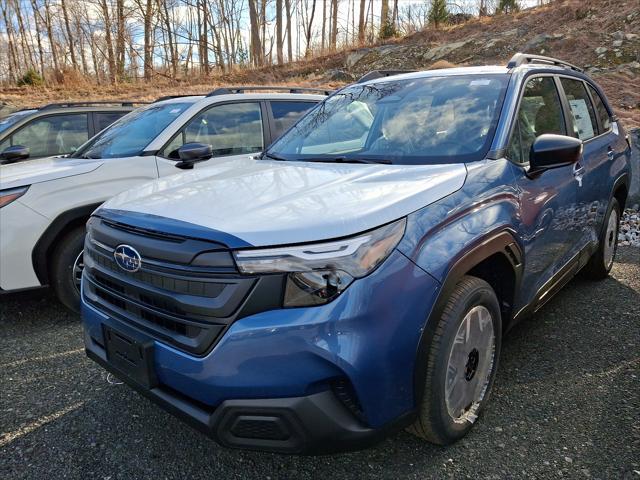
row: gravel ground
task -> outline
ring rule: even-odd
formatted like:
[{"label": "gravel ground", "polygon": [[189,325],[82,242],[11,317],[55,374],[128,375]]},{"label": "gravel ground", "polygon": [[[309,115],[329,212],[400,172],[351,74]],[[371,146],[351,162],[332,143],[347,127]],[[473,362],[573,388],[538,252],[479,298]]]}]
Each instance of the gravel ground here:
[{"label": "gravel ground", "polygon": [[226,450],[178,421],[123,385],[107,384],[104,372],[83,355],[79,320],[61,308],[49,293],[24,294],[0,298],[0,477],[5,478],[87,478],[108,479],[141,478],[323,478],[327,479],[375,477],[394,478],[558,478],[619,478],[640,479],[640,271],[640,249],[622,247],[611,278],[597,284],[576,278],[536,315],[517,326],[506,338],[491,405],[469,436],[448,449],[426,444],[403,432],[368,450],[339,456],[297,457]]}]

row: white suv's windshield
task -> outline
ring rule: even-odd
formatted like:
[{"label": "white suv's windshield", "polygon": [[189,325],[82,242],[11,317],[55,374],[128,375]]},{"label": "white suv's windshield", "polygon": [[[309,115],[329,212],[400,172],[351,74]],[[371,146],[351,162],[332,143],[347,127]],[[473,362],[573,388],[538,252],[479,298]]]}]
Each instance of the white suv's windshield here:
[{"label": "white suv's windshield", "polygon": [[111,158],[136,156],[141,154],[146,146],[193,103],[160,103],[135,110],[120,119],[78,149],[72,156],[79,158]]},{"label": "white suv's windshield", "polygon": [[490,148],[508,81],[508,75],[486,75],[447,76],[392,80],[379,83],[349,86],[335,94],[309,113],[270,148],[265,156],[282,160],[345,162],[367,162],[403,164],[453,163],[473,161],[484,157]]}]

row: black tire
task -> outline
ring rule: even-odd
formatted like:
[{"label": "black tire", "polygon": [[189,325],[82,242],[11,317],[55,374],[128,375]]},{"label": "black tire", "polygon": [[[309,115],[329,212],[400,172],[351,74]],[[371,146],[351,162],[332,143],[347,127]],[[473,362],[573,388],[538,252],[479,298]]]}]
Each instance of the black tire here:
[{"label": "black tire", "polygon": [[[617,250],[617,238],[619,230],[619,224],[621,216],[621,209],[618,201],[615,197],[611,200],[605,216],[599,241],[598,248],[584,268],[582,272],[584,277],[594,280],[601,280],[608,277],[614,263]],[[615,229],[612,233],[608,227],[611,217],[614,212],[617,217],[615,224]],[[613,256],[608,259],[607,249],[613,249]]]},{"label": "black tire", "polygon": [[53,251],[52,257],[50,261],[50,284],[62,304],[72,311],[77,313],[80,309],[80,293],[74,278],[74,265],[76,260],[83,250],[85,234],[85,228],[83,226],[72,229],[60,239],[58,241]]},{"label": "black tire", "polygon": [[[489,399],[492,385],[496,374],[501,345],[501,334],[502,330],[500,308],[496,294],[488,283],[481,279],[466,275],[456,286],[450,297],[438,322],[427,349],[427,361],[424,396],[419,406],[418,417],[414,424],[408,428],[409,432],[432,443],[446,445],[454,442],[466,435],[473,425],[477,417],[485,407]],[[489,374],[483,377],[489,380],[481,383],[487,387],[473,410],[469,409],[466,414],[457,418],[457,423],[448,411],[446,396],[446,383],[450,357],[458,330],[466,315],[476,307],[485,307],[490,315],[493,328],[493,361],[482,361]],[[476,367],[481,367],[476,360]],[[462,380],[469,381],[466,377]]]}]

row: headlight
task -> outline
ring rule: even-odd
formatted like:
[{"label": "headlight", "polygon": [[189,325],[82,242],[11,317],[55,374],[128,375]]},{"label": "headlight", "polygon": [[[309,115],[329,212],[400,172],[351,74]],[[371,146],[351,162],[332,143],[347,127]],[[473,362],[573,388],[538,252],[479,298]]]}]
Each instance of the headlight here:
[{"label": "headlight", "polygon": [[28,186],[26,187],[22,187],[4,190],[0,191],[0,208],[4,207],[23,195],[28,190]]},{"label": "headlight", "polygon": [[389,256],[404,234],[406,223],[405,218],[350,238],[328,242],[287,247],[235,251],[234,256],[240,272],[247,274],[272,273],[288,273],[284,302],[285,306],[300,306],[324,304],[334,299],[356,279],[368,275]]}]

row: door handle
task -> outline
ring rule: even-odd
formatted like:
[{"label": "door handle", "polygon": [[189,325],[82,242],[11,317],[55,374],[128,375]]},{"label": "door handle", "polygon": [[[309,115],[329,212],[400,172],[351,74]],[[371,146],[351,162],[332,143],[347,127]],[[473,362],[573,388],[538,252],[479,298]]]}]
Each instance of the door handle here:
[{"label": "door handle", "polygon": [[608,147],[607,153],[607,157],[610,161],[614,160],[615,156],[615,151],[610,147]]},{"label": "door handle", "polygon": [[579,163],[575,163],[573,169],[573,173],[574,177],[578,183],[578,187],[582,187],[582,183],[584,172],[585,174],[585,168]]}]

